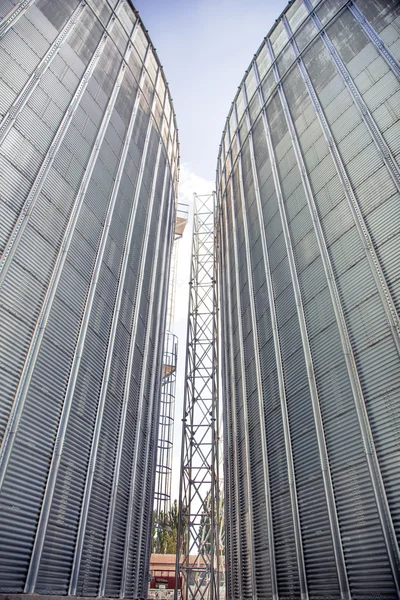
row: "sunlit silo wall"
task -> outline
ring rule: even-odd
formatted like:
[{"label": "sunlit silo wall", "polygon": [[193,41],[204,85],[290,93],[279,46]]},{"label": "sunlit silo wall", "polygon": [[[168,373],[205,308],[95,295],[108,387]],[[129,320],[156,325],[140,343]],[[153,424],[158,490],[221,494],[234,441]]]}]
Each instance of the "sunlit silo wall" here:
[{"label": "sunlit silo wall", "polygon": [[244,78],[227,120],[218,163],[217,187],[221,208],[221,289],[222,293],[226,500],[228,599],[370,599],[399,597],[400,475],[400,341],[398,311],[400,306],[400,65],[400,4],[395,0],[362,0],[354,2],[296,0],[289,5],[259,49]]},{"label": "sunlit silo wall", "polygon": [[1,402],[0,425],[0,591],[126,597],[146,596],[153,487],[168,269],[173,226],[178,157],[175,119],[163,72],[147,34],[133,6],[125,0],[46,0],[0,1],[0,398]]}]

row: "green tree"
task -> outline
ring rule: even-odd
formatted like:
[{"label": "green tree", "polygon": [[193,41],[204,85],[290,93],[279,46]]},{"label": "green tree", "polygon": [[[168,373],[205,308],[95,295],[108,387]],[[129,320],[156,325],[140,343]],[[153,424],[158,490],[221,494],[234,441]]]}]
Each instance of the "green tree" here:
[{"label": "green tree", "polygon": [[[208,491],[204,504],[204,509],[201,518],[199,533],[200,542],[201,546],[200,551],[202,555],[210,555],[211,551],[211,493]],[[224,555],[224,527],[223,522],[224,500],[221,493],[220,500],[219,532],[220,536],[219,542],[220,546],[220,553]],[[217,515],[215,511],[215,519],[217,519]]]},{"label": "green tree", "polygon": [[167,513],[161,512],[159,520],[157,520],[155,512],[154,515],[153,536],[152,553],[168,554],[175,554],[176,550],[178,530],[179,516],[178,502],[175,499],[170,509]]}]

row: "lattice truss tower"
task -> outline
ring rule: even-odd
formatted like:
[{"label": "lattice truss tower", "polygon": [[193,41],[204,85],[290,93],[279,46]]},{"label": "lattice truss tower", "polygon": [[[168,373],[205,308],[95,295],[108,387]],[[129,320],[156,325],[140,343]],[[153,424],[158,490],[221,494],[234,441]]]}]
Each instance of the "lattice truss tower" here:
[{"label": "lattice truss tower", "polygon": [[[222,567],[220,538],[221,520],[221,509],[219,475],[219,441],[218,370],[218,297],[217,274],[217,243],[215,194],[200,196],[195,194],[188,325],[186,368],[186,381],[182,433],[181,471],[177,562],[176,569],[176,583],[182,577],[182,600],[217,600],[221,597],[220,586]],[[179,597],[176,588],[175,599]]]}]

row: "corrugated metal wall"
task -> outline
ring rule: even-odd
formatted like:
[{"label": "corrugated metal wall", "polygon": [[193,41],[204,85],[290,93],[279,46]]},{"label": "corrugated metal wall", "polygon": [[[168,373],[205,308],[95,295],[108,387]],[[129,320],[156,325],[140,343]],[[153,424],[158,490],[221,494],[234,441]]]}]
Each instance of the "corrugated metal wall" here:
[{"label": "corrugated metal wall", "polygon": [[0,534],[1,540],[0,591],[137,597],[146,595],[153,481],[154,477],[159,393],[170,251],[172,240],[178,161],[178,147],[175,118],[162,69],[143,26],[128,0],[34,0],[19,2],[0,0],[0,436]]},{"label": "corrugated metal wall", "polygon": [[221,286],[224,360],[223,365],[224,386],[227,586],[229,599],[368,599],[400,597],[400,443],[400,333],[398,312],[400,305],[400,6],[397,0],[321,0],[294,0],[278,20],[257,53],[241,85],[228,118],[218,161],[217,188],[221,206]]}]

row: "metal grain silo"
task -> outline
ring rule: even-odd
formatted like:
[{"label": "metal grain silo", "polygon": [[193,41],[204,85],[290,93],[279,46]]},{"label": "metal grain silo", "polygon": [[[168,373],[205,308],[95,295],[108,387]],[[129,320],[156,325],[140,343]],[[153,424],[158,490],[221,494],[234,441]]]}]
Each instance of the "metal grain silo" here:
[{"label": "metal grain silo", "polygon": [[217,191],[221,208],[221,279],[225,432],[226,548],[228,575],[228,598],[292,599],[398,598],[400,591],[399,542],[400,530],[400,338],[398,313],[400,305],[400,67],[400,8],[397,0],[297,0],[291,2],[261,45],[242,82],[227,121],[218,160]]},{"label": "metal grain silo", "polygon": [[93,596],[136,597],[146,595],[149,558],[159,393],[170,252],[173,232],[178,161],[176,122],[162,68],[138,14],[128,0],[23,0],[0,0],[0,436],[0,534],[1,540],[0,591]]}]

